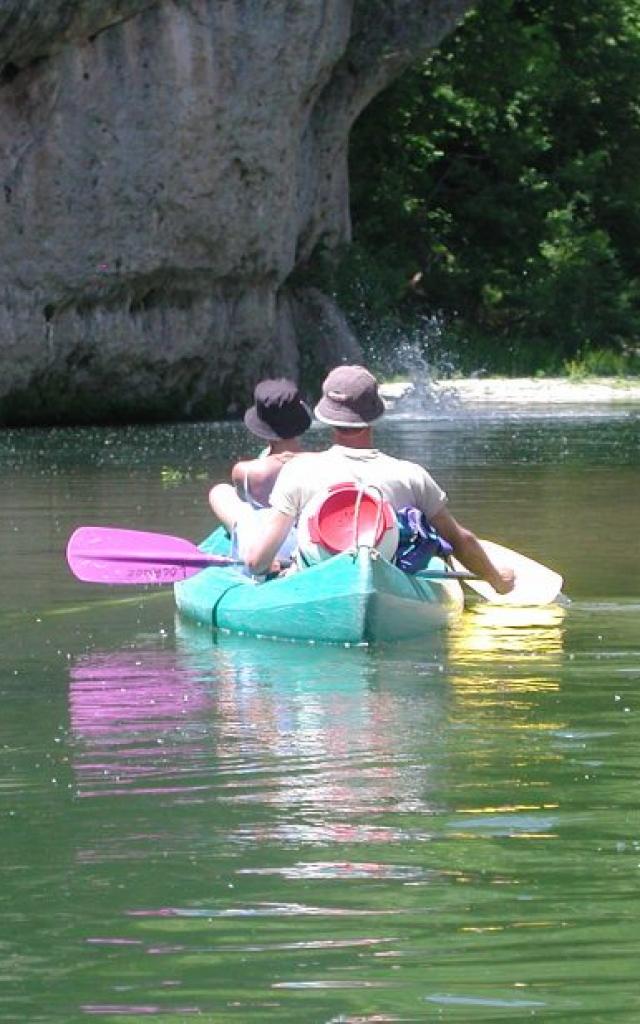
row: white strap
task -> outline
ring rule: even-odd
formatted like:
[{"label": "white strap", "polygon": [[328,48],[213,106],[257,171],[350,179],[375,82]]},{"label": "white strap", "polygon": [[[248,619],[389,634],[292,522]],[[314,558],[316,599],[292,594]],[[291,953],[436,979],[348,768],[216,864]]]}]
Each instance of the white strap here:
[{"label": "white strap", "polygon": [[376,492],[377,514],[373,534],[373,544],[365,546],[374,546],[377,538],[383,515],[384,496],[380,488],[375,485],[359,485],[354,514],[354,525],[353,546],[356,550],[361,546],[359,540],[359,515],[363,496],[368,491],[372,491]]}]

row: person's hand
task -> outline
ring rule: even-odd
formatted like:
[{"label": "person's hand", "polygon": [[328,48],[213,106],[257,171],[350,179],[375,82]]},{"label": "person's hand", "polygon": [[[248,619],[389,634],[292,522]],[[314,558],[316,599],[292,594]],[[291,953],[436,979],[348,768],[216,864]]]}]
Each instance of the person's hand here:
[{"label": "person's hand", "polygon": [[266,575],[269,579],[277,576],[281,573],[282,569],[282,564],[280,560],[274,559],[266,572]]},{"label": "person's hand", "polygon": [[497,577],[491,581],[492,585],[498,594],[508,594],[515,588],[515,572],[511,567],[498,569]]}]

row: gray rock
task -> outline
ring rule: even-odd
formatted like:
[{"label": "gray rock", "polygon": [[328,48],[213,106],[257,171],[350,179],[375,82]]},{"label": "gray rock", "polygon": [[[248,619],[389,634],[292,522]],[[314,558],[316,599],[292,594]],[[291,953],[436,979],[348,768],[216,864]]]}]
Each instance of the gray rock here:
[{"label": "gray rock", "polygon": [[290,277],[321,245],[329,250],[349,240],[347,149],[350,127],[369,100],[414,59],[436,43],[470,4],[467,0],[31,0],[0,0],[0,254],[0,423],[19,423],[223,415],[245,403],[258,376],[283,373],[296,377],[307,364],[319,372],[343,358],[358,358],[358,346],[340,313],[318,291],[291,286]]}]

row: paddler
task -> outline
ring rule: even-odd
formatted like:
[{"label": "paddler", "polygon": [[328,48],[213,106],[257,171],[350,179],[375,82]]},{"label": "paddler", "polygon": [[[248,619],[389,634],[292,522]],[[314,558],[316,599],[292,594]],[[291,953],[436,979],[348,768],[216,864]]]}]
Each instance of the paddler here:
[{"label": "paddler", "polygon": [[260,574],[267,570],[309,501],[335,484],[352,481],[358,485],[377,488],[396,510],[411,505],[423,512],[430,523],[451,546],[456,557],[468,569],[489,582],[498,593],[508,593],[514,588],[514,569],[496,566],[487,555],[474,533],[458,522],[448,510],[446,494],[424,468],[415,463],[386,455],[373,446],[373,425],[383,417],[385,410],[376,379],[366,368],[356,365],[341,365],[332,370],[323,383],[322,396],[314,411],[316,419],[332,428],[334,444],[325,451],[318,453],[301,453],[284,464],[274,481],[269,498],[269,511],[261,516],[260,531],[246,548],[243,557],[250,572]]},{"label": "paddler", "polygon": [[[254,388],[254,403],[245,413],[243,422],[252,435],[268,443],[258,458],[236,462],[231,471],[231,483],[214,484],[209,493],[209,503],[216,516],[233,537],[233,557],[244,558],[250,545],[263,532],[265,519],[269,514],[269,499],[272,488],[282,468],[302,452],[300,437],[312,424],[311,411],[302,399],[296,384],[285,378],[262,380]],[[276,551],[279,561],[289,560],[296,545],[295,529],[291,523]]]}]

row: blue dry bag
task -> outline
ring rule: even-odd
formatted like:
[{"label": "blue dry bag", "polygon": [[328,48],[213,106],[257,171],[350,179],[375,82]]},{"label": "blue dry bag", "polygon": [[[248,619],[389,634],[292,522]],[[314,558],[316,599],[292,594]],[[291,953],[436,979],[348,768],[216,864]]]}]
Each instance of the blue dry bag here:
[{"label": "blue dry bag", "polygon": [[432,558],[436,556],[445,559],[452,553],[452,546],[441,537],[427,519],[424,513],[412,506],[405,506],[396,512],[399,530],[399,541],[394,561],[401,570],[408,574],[414,574],[426,568]]}]

